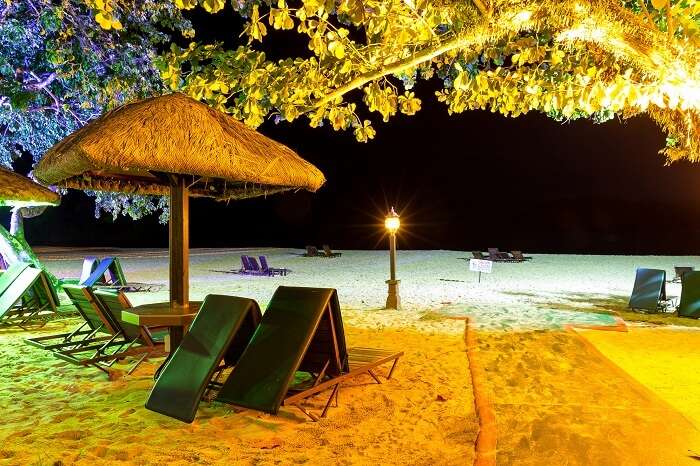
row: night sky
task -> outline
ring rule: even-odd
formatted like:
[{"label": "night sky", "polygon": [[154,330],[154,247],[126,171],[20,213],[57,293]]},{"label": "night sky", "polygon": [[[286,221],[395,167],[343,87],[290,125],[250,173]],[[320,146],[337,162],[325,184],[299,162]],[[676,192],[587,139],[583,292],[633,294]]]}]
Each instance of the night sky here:
[{"label": "night sky", "polygon": [[[530,252],[649,254],[699,254],[700,246],[700,166],[682,162],[666,167],[664,158],[657,153],[664,145],[664,135],[646,116],[596,125],[586,120],[562,124],[535,113],[514,119],[480,111],[449,116],[444,105],[433,98],[438,83],[419,83],[415,91],[423,100],[423,109],[413,117],[399,115],[385,125],[377,114],[371,116],[378,135],[369,144],[356,143],[351,132],[335,132],[329,127],[310,129],[305,118],[291,124],[267,122],[258,130],[292,148],[323,171],[328,181],[316,194],[303,192],[275,195],[268,198],[222,203],[200,198],[191,200],[191,247],[281,246],[302,248],[307,244],[329,243],[335,249],[362,249],[385,248],[380,225],[387,207],[395,205],[405,225],[398,244],[405,249],[519,249]],[[63,198],[62,205],[26,222],[27,239],[35,245],[167,247],[167,226],[159,225],[156,217],[137,222],[122,218],[113,223],[109,215],[95,220],[92,200],[77,191]],[[224,40],[234,46],[241,24],[230,14],[212,15],[197,13],[192,16],[202,40]],[[305,44],[288,33],[272,44],[281,56],[290,51],[305,53]]]}]

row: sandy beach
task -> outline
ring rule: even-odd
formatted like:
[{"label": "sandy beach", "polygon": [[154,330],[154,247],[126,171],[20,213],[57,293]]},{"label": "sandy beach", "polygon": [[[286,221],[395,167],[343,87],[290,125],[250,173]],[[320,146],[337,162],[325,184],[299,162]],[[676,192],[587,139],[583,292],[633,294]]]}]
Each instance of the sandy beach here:
[{"label": "sandy beach", "polygon": [[[628,325],[629,333],[566,329],[570,325],[610,325],[616,322],[613,312],[624,303],[633,283],[635,266],[660,266],[700,262],[700,258],[601,256],[536,256],[530,264],[498,264],[479,284],[459,251],[401,251],[398,264],[404,310],[381,310],[385,298],[386,252],[346,251],[337,259],[303,258],[298,250],[251,249],[247,250],[193,250],[191,274],[193,299],[199,299],[211,292],[253,297],[264,307],[278,285],[325,286],[338,288],[349,345],[401,350],[405,352],[392,379],[379,385],[362,375],[341,388],[340,405],[318,423],[310,422],[299,410],[283,408],[278,417],[208,401],[201,403],[195,423],[188,425],[143,408],[160,358],[149,359],[133,375],[125,375],[129,360],[117,366],[111,378],[93,368],[77,368],[21,341],[29,335],[55,333],[74,327],[76,320],[54,321],[38,331],[0,330],[0,465],[89,464],[335,464],[460,465],[473,463],[479,425],[465,339],[466,316],[472,317],[477,345],[473,349],[484,372],[481,383],[496,418],[496,464],[698,464],[693,458],[700,452],[698,381],[693,375],[700,373],[700,332],[671,326]],[[167,273],[167,256],[160,250],[101,251],[120,255],[128,280],[163,284]],[[286,277],[247,277],[235,274],[240,254],[266,254],[271,265],[292,270]],[[58,277],[76,276],[82,260],[74,250],[43,250],[42,259]],[[156,293],[129,293],[134,304],[167,300],[166,288]],[[679,286],[671,283],[668,294],[679,293]],[[310,406],[322,406],[321,397]]]}]

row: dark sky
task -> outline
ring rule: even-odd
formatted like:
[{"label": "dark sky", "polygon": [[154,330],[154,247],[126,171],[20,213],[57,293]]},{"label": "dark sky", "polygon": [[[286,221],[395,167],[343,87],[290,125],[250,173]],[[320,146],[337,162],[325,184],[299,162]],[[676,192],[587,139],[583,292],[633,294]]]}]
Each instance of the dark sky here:
[{"label": "dark sky", "polygon": [[[373,117],[378,136],[368,144],[357,143],[350,132],[335,132],[329,127],[311,129],[304,118],[292,124],[265,123],[259,131],[287,145],[320,168],[329,180],[317,194],[302,192],[226,204],[196,199],[191,201],[191,247],[277,246],[290,247],[327,243],[338,249],[366,249],[387,247],[381,240],[381,218],[389,205],[396,205],[406,226],[400,238],[400,248],[477,250],[494,247],[535,252],[700,254],[700,165],[680,163],[665,167],[664,158],[656,153],[664,146],[664,135],[649,118],[642,117],[596,125],[586,120],[562,124],[535,113],[511,120],[483,111],[449,116],[443,104],[436,102],[432,94],[438,84],[420,83],[416,92],[423,100],[423,110],[413,117],[399,116],[385,124]],[[110,217],[94,219],[92,201],[77,191],[64,198],[61,206],[26,222],[29,243],[40,245],[167,247],[167,228],[152,218],[137,222],[121,218],[114,224]],[[238,25],[231,16],[198,14],[194,17],[197,28],[208,31],[204,40],[236,38]],[[285,51],[300,47],[286,37],[275,43]]]}]

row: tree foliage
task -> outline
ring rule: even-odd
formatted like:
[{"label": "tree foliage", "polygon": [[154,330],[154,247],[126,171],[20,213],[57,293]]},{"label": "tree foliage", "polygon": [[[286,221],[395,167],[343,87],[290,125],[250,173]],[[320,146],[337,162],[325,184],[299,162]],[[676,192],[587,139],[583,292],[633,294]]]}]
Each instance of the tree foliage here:
[{"label": "tree foliage", "polygon": [[[126,0],[110,5],[101,0],[8,0],[0,4],[0,163],[9,167],[12,161],[26,153],[36,161],[54,144],[106,110],[122,103],[160,93],[165,88],[153,63],[159,46],[170,42],[170,31],[192,36],[191,25],[171,2],[154,0]],[[136,218],[152,211],[163,201],[146,198],[130,198],[119,195],[98,195],[96,211],[105,210],[116,216],[122,212]]]},{"label": "tree foliage", "polygon": [[[642,113],[648,114],[668,133],[667,146],[662,150],[669,160],[700,160],[700,0],[230,0],[231,7],[246,18],[246,44],[231,50],[220,44],[192,43],[184,49],[174,45],[158,62],[162,77],[173,90],[181,90],[256,127],[269,117],[288,122],[304,117],[312,127],[328,124],[336,130],[351,130],[359,142],[375,137],[373,113],[385,123],[399,113],[411,115],[420,110],[421,101],[413,91],[419,80],[440,79],[443,87],[436,96],[452,114],[474,109],[486,109],[513,117],[536,110],[558,120],[589,118],[601,123],[616,115],[625,118]],[[276,61],[268,60],[260,47],[275,30],[285,30],[307,37],[308,52]],[[186,9],[200,6],[213,13],[225,7],[225,0],[175,0],[177,7]]]}]

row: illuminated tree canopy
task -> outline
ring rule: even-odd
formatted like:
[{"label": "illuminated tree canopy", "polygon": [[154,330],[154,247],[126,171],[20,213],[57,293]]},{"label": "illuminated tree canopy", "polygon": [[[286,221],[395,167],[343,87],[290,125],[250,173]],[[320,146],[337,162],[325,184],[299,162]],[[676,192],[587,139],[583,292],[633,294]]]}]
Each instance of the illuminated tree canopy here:
[{"label": "illuminated tree canopy", "polygon": [[[98,14],[81,0],[66,0],[58,2],[47,0],[9,0],[0,3],[0,164],[10,168],[14,160],[26,154],[37,160],[54,144],[106,110],[122,103],[162,92],[165,88],[153,62],[160,44],[169,44],[171,31],[189,34],[190,24],[172,3],[155,0],[121,2],[122,22],[107,30],[97,24],[107,25]],[[96,193],[96,214],[101,210],[136,217],[155,210],[160,200],[101,193]]]},{"label": "illuminated tree canopy", "polygon": [[[413,88],[421,80],[440,79],[444,86],[436,95],[451,114],[473,109],[486,109],[512,117],[539,110],[558,120],[590,118],[602,123],[616,115],[626,118],[645,112],[667,132],[667,146],[661,150],[670,161],[681,159],[700,161],[700,0],[298,0],[231,0],[230,6],[247,19],[245,44],[229,51],[220,44],[192,43],[184,49],[175,46],[158,61],[162,77],[172,89],[179,89],[256,127],[270,116],[287,122],[306,117],[312,127],[328,123],[336,130],[352,130],[359,142],[374,138],[373,111],[386,122],[399,112],[410,116],[420,110],[421,102]],[[259,47],[276,29],[307,36],[309,52],[277,61],[268,60]],[[202,7],[213,13],[227,6],[224,0],[173,0],[182,9]]]}]

